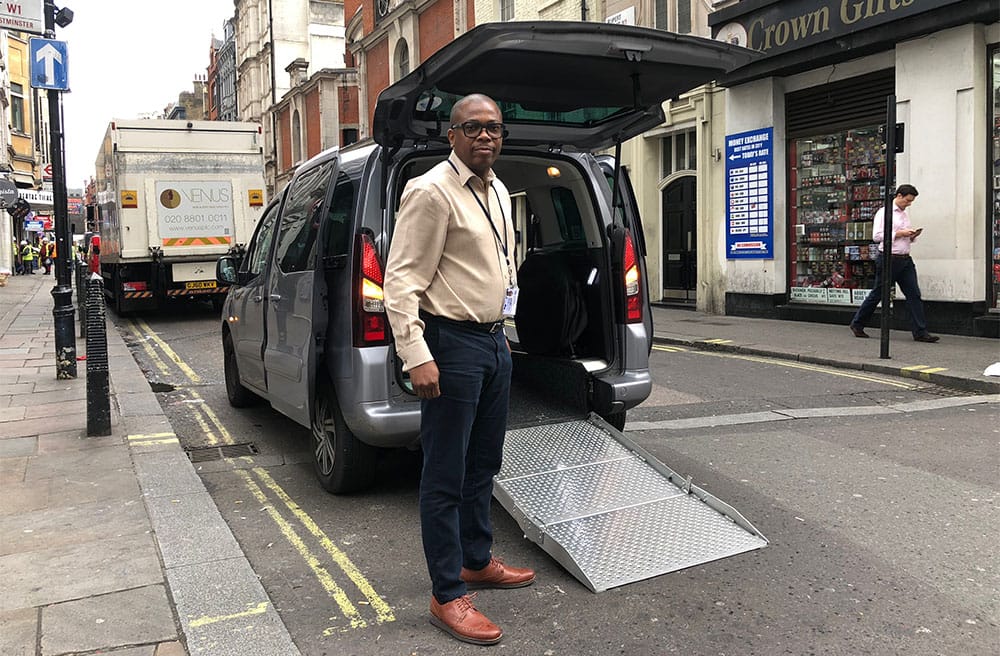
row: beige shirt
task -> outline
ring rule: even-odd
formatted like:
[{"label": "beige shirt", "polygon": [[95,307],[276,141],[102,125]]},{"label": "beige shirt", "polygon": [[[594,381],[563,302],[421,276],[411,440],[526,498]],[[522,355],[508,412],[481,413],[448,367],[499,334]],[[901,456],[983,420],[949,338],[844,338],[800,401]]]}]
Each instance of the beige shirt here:
[{"label": "beige shirt", "polygon": [[423,337],[424,323],[418,316],[419,309],[449,319],[487,323],[501,320],[506,288],[516,284],[514,251],[515,241],[509,192],[491,169],[487,185],[452,152],[447,160],[440,163],[423,175],[409,181],[404,190],[398,212],[384,279],[385,307],[395,340],[396,349],[406,371],[433,359]]}]

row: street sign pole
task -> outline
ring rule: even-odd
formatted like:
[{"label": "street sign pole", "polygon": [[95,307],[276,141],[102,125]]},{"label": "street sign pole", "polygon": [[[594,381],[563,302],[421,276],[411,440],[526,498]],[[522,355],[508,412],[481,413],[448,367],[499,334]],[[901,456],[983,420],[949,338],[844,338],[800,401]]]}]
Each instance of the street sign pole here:
[{"label": "street sign pole", "polygon": [[[72,289],[71,282],[73,250],[68,215],[64,159],[64,139],[61,116],[61,92],[50,89],[47,91],[50,132],[53,196],[53,205],[57,251],[56,266],[57,283],[51,293],[55,302],[53,307],[56,358],[56,379],[77,378],[75,311],[72,302]],[[47,38],[55,38],[55,6],[53,0],[44,0],[44,19]]]},{"label": "street sign pole", "polygon": [[891,293],[894,283],[892,273],[893,214],[896,146],[896,97],[893,93],[887,97],[885,138],[885,165],[883,211],[883,231],[881,264],[882,268],[880,343],[880,359],[890,359],[889,351],[891,311]]}]

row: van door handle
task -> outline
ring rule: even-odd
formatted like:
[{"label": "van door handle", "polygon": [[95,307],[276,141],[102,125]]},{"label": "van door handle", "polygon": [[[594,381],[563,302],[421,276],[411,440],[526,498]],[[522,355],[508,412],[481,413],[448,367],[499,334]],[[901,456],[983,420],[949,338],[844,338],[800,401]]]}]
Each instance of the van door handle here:
[{"label": "van door handle", "polygon": [[263,301],[263,297],[260,295],[255,295],[251,297],[251,300],[256,303],[259,303]]},{"label": "van door handle", "polygon": [[282,295],[273,293],[268,296],[269,301],[273,302],[277,302],[281,300],[281,296]]}]

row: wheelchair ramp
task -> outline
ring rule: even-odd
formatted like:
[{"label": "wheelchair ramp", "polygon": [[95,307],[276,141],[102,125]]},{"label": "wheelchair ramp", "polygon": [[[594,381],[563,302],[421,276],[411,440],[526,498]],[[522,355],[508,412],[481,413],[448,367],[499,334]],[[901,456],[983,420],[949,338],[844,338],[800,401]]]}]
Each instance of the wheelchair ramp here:
[{"label": "wheelchair ramp", "polygon": [[595,414],[589,418],[509,430],[506,436],[503,468],[495,480],[494,495],[519,524],[526,535],[592,590],[596,592],[767,546],[767,539],[734,509],[674,473]]}]

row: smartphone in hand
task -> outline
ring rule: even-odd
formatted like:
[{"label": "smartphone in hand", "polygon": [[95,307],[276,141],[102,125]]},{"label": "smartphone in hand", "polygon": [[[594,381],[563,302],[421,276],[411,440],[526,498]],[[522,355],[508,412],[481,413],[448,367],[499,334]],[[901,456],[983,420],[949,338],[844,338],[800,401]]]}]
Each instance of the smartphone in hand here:
[{"label": "smartphone in hand", "polygon": [[913,234],[911,238],[914,238],[918,236],[922,233],[923,229],[922,226],[921,228],[917,228],[913,229]]}]

